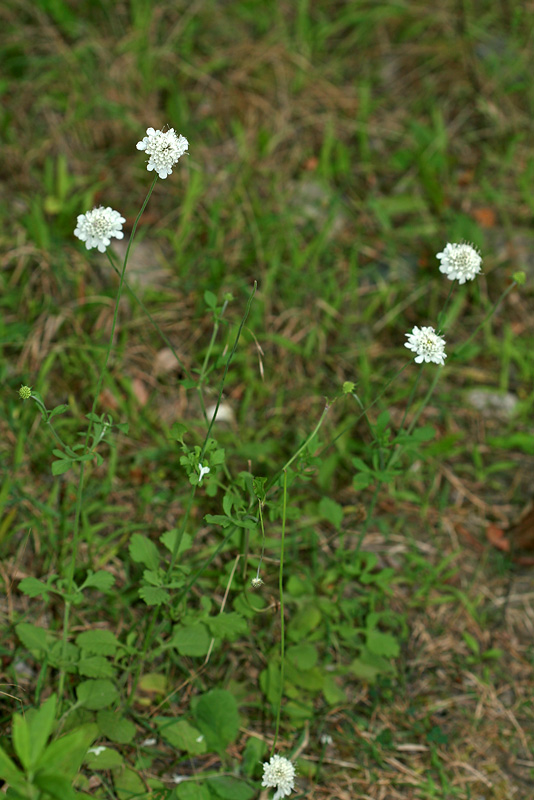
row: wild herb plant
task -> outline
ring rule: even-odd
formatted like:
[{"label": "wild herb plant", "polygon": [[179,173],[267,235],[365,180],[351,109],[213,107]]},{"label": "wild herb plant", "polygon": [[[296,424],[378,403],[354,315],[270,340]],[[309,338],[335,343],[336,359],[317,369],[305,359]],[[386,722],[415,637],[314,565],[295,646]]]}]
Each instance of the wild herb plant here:
[{"label": "wild herb plant", "polygon": [[[206,306],[213,316],[213,334],[202,365],[189,372],[127,281],[128,258],[138,225],[158,178],[165,180],[189,146],[185,137],[151,128],[136,147],[149,155],[147,169],[157,173],[134,223],[121,267],[110,250],[111,238],[122,239],[125,217],[109,207],[99,207],[79,216],[74,234],[90,249],[105,253],[119,278],[110,337],[84,428],[69,445],[55,427],[59,416],[70,411],[66,403],[49,410],[39,392],[22,385],[19,398],[34,401],[53,443],[52,476],[74,475],[76,504],[68,551],[59,555],[55,573],[22,579],[18,587],[28,598],[63,604],[62,623],[56,631],[21,620],[16,626],[17,637],[41,667],[35,710],[12,718],[12,750],[19,764],[0,748],[0,775],[9,785],[10,797],[32,800],[81,796],[71,785],[81,767],[112,775],[112,785],[103,781],[99,796],[171,796],[185,800],[219,798],[251,799],[259,787],[261,761],[265,758],[261,786],[275,790],[273,800],[289,796],[298,783],[295,761],[305,745],[302,733],[313,719],[318,698],[329,707],[348,702],[344,678],[367,680],[395,674],[395,662],[406,634],[404,618],[389,606],[388,597],[396,577],[392,569],[381,567],[376,553],[365,551],[365,538],[383,486],[400,482],[411,463],[424,457],[424,445],[436,436],[433,427],[417,424],[437,387],[440,374],[462,349],[447,353],[447,308],[454,287],[476,279],[482,268],[482,257],[470,244],[449,244],[437,256],[452,289],[434,329],[425,319],[406,334],[405,346],[420,369],[415,373],[400,425],[394,426],[386,409],[373,419],[371,409],[385,396],[400,373],[394,374],[367,407],[359,397],[357,380],[345,382],[303,441],[273,475],[256,474],[249,468],[234,472],[232,454],[216,440],[215,425],[225,386],[256,292],[255,283],[223,359],[211,364],[213,347],[232,296],[204,295]],[[102,389],[113,349],[122,293],[126,287],[185,370],[182,386],[197,392],[206,428],[202,436],[179,421],[170,430],[189,491],[179,520],[155,542],[147,533],[133,533],[128,542],[129,569],[136,587],[132,602],[147,606],[140,627],[116,632],[97,623],[78,632],[76,614],[98,593],[112,599],[116,580],[106,563],[94,571],[81,559],[82,517],[88,484],[103,463],[102,444],[114,447],[117,434],[128,435],[128,425],[99,410]],[[356,402],[357,416],[350,428],[363,419],[371,436],[363,454],[349,457],[355,492],[372,491],[358,534],[350,548],[342,531],[343,508],[325,496],[318,509],[340,536],[323,573],[324,596],[318,602],[304,577],[284,571],[287,529],[297,526],[302,509],[292,503],[293,491],[311,481],[336,438],[323,438],[323,426],[331,406],[344,396]],[[271,727],[269,736],[248,736],[240,765],[228,752],[241,733],[240,698],[229,688],[206,684],[201,677],[213,654],[245,640],[252,649],[262,641],[263,669],[258,669],[257,696],[263,698]],[[194,776],[177,774],[175,790],[153,776],[143,782],[116,745],[132,745],[143,728],[147,736],[136,743],[141,754],[136,763],[140,770],[151,767],[152,733],[190,759],[209,753],[218,754],[222,768]],[[263,591],[266,563],[278,570],[279,639],[266,640],[261,621],[269,602]],[[222,553],[232,554],[223,600],[217,607],[203,579]],[[187,713],[178,719],[168,711],[168,700],[187,685],[196,688]],[[161,713],[144,717],[135,706],[144,691],[161,696]],[[203,513],[205,524],[219,535],[199,548],[197,509],[203,509],[206,500],[217,513]],[[203,392],[209,374],[222,368],[215,406],[208,411]],[[174,689],[160,682],[157,667],[167,660]],[[203,659],[187,677],[186,659]],[[283,733],[288,757],[276,752]],[[79,774],[77,787],[87,788],[87,778]],[[504,295],[523,279],[518,273]],[[49,697],[39,705],[44,690]]]}]

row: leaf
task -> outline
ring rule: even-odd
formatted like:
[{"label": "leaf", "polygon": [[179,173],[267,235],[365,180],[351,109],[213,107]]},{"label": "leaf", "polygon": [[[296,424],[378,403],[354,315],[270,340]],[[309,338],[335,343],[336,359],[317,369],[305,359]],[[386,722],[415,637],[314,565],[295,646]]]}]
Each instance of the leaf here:
[{"label": "leaf", "polygon": [[156,546],[149,538],[135,532],[130,542],[129,550],[131,558],[137,563],[141,563],[149,569],[155,570],[159,567],[160,559],[159,551]]},{"label": "leaf", "polygon": [[1,747],[0,748],[0,778],[10,784],[13,788],[23,792],[27,784],[24,775],[17,767]]},{"label": "leaf", "polygon": [[318,658],[317,650],[314,645],[304,643],[289,647],[287,651],[287,658],[295,667],[301,670],[309,670],[316,665]]},{"label": "leaf", "polygon": [[102,591],[107,591],[112,587],[115,582],[115,577],[105,570],[98,570],[98,571],[87,576],[80,588],[82,590],[89,587],[98,589]]},{"label": "leaf", "polygon": [[129,768],[125,768],[114,774],[114,786],[119,800],[134,800],[135,796],[142,800],[146,800],[147,796],[146,788],[144,783],[135,771]]},{"label": "leaf", "polygon": [[49,412],[49,420],[53,418],[55,416],[63,413],[69,409],[69,406],[65,404],[62,404],[53,409]]},{"label": "leaf", "polygon": [[43,752],[47,742],[54,728],[55,723],[56,705],[56,697],[54,693],[46,700],[38,710],[32,713],[28,712],[26,719],[28,724],[30,740],[30,763],[32,767],[37,763]]},{"label": "leaf", "polygon": [[204,293],[204,300],[207,306],[212,309],[215,309],[217,304],[217,299],[216,295],[212,292],[207,289]]},{"label": "leaf", "polygon": [[79,703],[84,707],[90,710],[99,710],[105,708],[115,702],[118,697],[118,691],[111,681],[103,679],[97,680],[88,680],[83,682],[78,685],[76,690]]},{"label": "leaf", "polygon": [[342,522],[344,513],[341,505],[330,498],[325,496],[321,500],[319,504],[319,512],[322,518],[328,520],[336,530],[339,530]]},{"label": "leaf", "polygon": [[366,640],[369,651],[374,654],[380,656],[396,658],[399,654],[400,650],[397,639],[391,634],[381,632],[375,629],[366,631]]},{"label": "leaf", "polygon": [[103,656],[89,656],[81,659],[78,662],[78,671],[80,675],[91,678],[109,678],[114,677],[115,671],[113,667],[107,659]]},{"label": "leaf", "polygon": [[217,797],[223,798],[225,800],[249,800],[255,795],[256,791],[244,781],[232,777],[222,776],[206,779],[207,784]]},{"label": "leaf", "polygon": [[207,514],[204,518],[208,524],[219,525],[224,528],[228,526],[234,522],[229,518],[223,515],[215,515]]},{"label": "leaf", "polygon": [[110,630],[90,630],[82,633],[77,636],[76,641],[77,645],[87,653],[92,653],[98,655],[109,656],[113,656],[120,645],[115,635]]},{"label": "leaf", "polygon": [[70,460],[57,460],[52,463],[52,475],[57,476],[66,473],[72,466],[73,462]]},{"label": "leaf", "polygon": [[322,692],[327,702],[331,707],[339,704],[343,704],[347,702],[347,698],[345,690],[337,683],[334,675],[326,674],[324,677]]},{"label": "leaf", "polygon": [[203,784],[188,781],[178,785],[175,790],[175,795],[178,800],[212,800],[212,795],[207,787]]},{"label": "leaf", "polygon": [[72,781],[54,772],[39,771],[34,779],[35,785],[45,793],[44,796],[49,796],[58,800],[76,800],[76,793],[72,787]]},{"label": "leaf", "polygon": [[50,586],[39,580],[33,577],[28,577],[23,579],[19,583],[18,588],[26,595],[33,598],[41,596],[47,601],[50,591]]},{"label": "leaf", "polygon": [[236,700],[230,692],[219,689],[213,689],[200,697],[195,709],[195,715],[198,726],[206,738],[208,749],[214,749],[221,753],[226,749],[227,745],[235,740],[239,731],[239,715]]},{"label": "leaf", "polygon": [[[165,547],[172,553],[174,550],[175,541],[178,534],[178,529],[173,529],[166,532],[160,536],[160,540]],[[190,534],[184,533],[178,551],[178,555],[190,549],[192,542],[192,538]]]},{"label": "leaf", "polygon": [[16,633],[19,639],[26,648],[33,653],[41,657],[45,655],[49,648],[48,637],[49,636],[46,630],[30,623],[20,623],[15,626]]},{"label": "leaf", "polygon": [[185,626],[174,626],[173,635],[169,643],[173,647],[183,656],[202,656],[206,655],[209,649],[211,638],[205,626],[199,622],[195,625]]},{"label": "leaf", "polygon": [[138,593],[141,599],[149,606],[161,605],[170,603],[170,596],[168,591],[160,587],[149,586],[145,585],[140,588]]},{"label": "leaf", "polygon": [[219,638],[224,640],[233,641],[248,633],[249,627],[246,621],[242,616],[235,612],[222,613],[215,617],[207,618],[205,621],[213,637]]},{"label": "leaf", "polygon": [[181,720],[175,721],[175,718],[159,717],[156,721],[159,729],[160,735],[171,745],[177,749],[186,752],[191,755],[199,755],[206,752],[207,747],[204,735],[196,728],[191,725],[185,720]]},{"label": "leaf", "polygon": [[255,736],[251,736],[247,742],[243,753],[242,768],[243,773],[248,777],[252,777],[256,771],[258,763],[262,762],[266,753],[266,744],[260,739]]},{"label": "leaf", "polygon": [[31,740],[29,726],[25,718],[18,714],[14,714],[13,718],[12,735],[14,749],[20,761],[26,772],[33,771],[33,766],[31,755]]},{"label": "leaf", "polygon": [[101,733],[111,741],[119,743],[128,743],[132,741],[136,734],[136,726],[129,720],[109,710],[102,710],[97,713],[97,724]]},{"label": "leaf", "polygon": [[88,751],[84,759],[84,763],[90,768],[94,770],[102,770],[115,769],[120,767],[124,764],[124,760],[121,754],[112,748],[101,746],[97,746]]},{"label": "leaf", "polygon": [[74,779],[79,770],[80,766],[89,747],[98,735],[98,730],[95,724],[89,723],[74,730],[54,741],[48,746],[38,763],[37,768],[50,772],[62,774],[67,778]]}]

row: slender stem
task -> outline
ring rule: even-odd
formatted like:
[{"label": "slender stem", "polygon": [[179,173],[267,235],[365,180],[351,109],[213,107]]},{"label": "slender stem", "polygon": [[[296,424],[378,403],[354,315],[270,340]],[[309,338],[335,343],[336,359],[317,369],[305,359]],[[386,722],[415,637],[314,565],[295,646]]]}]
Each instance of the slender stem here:
[{"label": "slender stem", "polygon": [[283,491],[282,524],[279,578],[280,612],[281,634],[281,656],[280,679],[280,692],[277,712],[274,741],[271,749],[270,758],[274,754],[279,732],[284,685],[285,659],[285,642],[284,609],[283,575],[284,559],[285,533],[286,527],[287,505],[287,472],[284,468]]},{"label": "slender stem", "polygon": [[452,296],[455,285],[453,281],[450,286],[449,292],[443,307],[438,314],[437,321],[437,334],[441,335],[442,331],[441,328],[441,324],[445,317],[447,307]]},{"label": "slender stem", "polygon": [[[145,209],[154,188],[158,176],[156,175],[133,225],[123,263],[118,290],[116,296],[114,313],[111,332],[104,363],[101,369],[94,397],[84,445],[84,453],[87,453],[93,423],[92,419],[98,403],[113,344],[121,294],[124,282],[124,277],[131,247],[140,218]],[[67,574],[66,595],[63,624],[62,647],[62,657],[65,658],[70,616],[72,589],[73,591],[76,556],[79,548],[80,521],[83,493],[85,469],[85,461],[81,461],[77,488],[72,543],[72,555]],[[63,693],[65,678],[65,671],[63,666],[60,671],[58,693],[60,700]]]},{"label": "slender stem", "polygon": [[501,295],[496,302],[493,307],[484,318],[481,323],[477,326],[473,332],[468,338],[457,350],[451,357],[451,360],[455,360],[459,358],[462,352],[485,324],[496,312],[499,306],[511,291],[517,286],[517,282],[513,281]]}]

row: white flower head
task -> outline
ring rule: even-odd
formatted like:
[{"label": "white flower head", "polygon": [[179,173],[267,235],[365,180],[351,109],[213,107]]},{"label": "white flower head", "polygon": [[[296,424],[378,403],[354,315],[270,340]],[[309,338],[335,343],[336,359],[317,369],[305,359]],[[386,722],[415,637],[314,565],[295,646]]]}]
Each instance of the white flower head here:
[{"label": "white flower head", "polygon": [[93,209],[84,214],[78,215],[77,220],[77,225],[74,231],[74,235],[86,244],[85,245],[88,250],[96,246],[101,253],[105,253],[106,247],[110,245],[111,236],[121,240],[124,236],[122,229],[122,225],[127,220],[109,206],[105,208],[101,206]]},{"label": "white flower head", "polygon": [[436,334],[433,327],[425,327],[419,328],[415,326],[411,333],[404,334],[408,337],[408,342],[404,346],[413,351],[417,354],[415,359],[415,363],[432,362],[440,365],[444,365],[444,359],[447,357],[444,351],[445,341],[442,337]]},{"label": "white flower head", "polygon": [[206,466],[200,465],[199,466],[199,476],[198,485],[200,485],[202,481],[204,475],[209,473],[210,472],[210,468]]},{"label": "white flower head", "polygon": [[258,575],[251,580],[251,585],[253,589],[260,588],[264,583],[263,581]]},{"label": "white flower head", "polygon": [[294,788],[295,778],[295,767],[289,759],[278,755],[273,755],[269,762],[264,762],[263,767],[263,776],[262,787],[277,788],[272,800],[278,800],[289,795]]},{"label": "white flower head", "polygon": [[448,279],[452,281],[457,279],[460,285],[469,280],[473,280],[481,271],[482,258],[477,250],[467,243],[454,244],[448,243],[443,251],[437,254],[437,258],[441,261],[439,269],[442,273],[446,274]]},{"label": "white flower head", "polygon": [[147,134],[136,146],[138,150],[144,150],[150,157],[147,166],[148,171],[155,170],[161,179],[165,179],[168,175],[172,174],[172,167],[177,163],[179,159],[188,149],[188,141],[183,135],[177,135],[172,128],[166,131],[159,130],[149,127],[147,130]]}]

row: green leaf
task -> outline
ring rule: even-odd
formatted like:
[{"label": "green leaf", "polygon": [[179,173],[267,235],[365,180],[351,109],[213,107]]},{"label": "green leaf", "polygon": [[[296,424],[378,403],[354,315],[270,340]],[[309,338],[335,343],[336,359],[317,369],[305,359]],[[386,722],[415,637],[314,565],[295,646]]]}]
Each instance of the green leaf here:
[{"label": "green leaf", "polygon": [[207,748],[204,735],[196,728],[191,725],[185,720],[181,720],[175,721],[175,718],[159,717],[156,720],[160,734],[168,743],[177,749],[186,752],[191,755],[199,755],[205,753]]},{"label": "green leaf", "polygon": [[20,623],[15,626],[15,630],[19,639],[25,647],[35,655],[42,658],[49,649],[49,644],[48,640],[49,636],[48,632],[44,629],[29,623]]},{"label": "green leaf", "polygon": [[228,526],[234,522],[229,518],[223,515],[217,515],[207,514],[204,518],[208,524],[218,525],[224,528]]},{"label": "green leaf", "polygon": [[345,690],[337,683],[334,675],[330,674],[325,674],[323,683],[322,692],[327,702],[330,706],[334,706],[338,704],[342,704],[347,702],[347,698]]},{"label": "green leaf", "polygon": [[322,518],[329,521],[336,530],[339,530],[342,522],[344,513],[341,505],[330,498],[325,496],[321,500],[319,504],[319,512]]},{"label": "green leaf", "polygon": [[70,460],[58,460],[53,462],[52,463],[52,473],[54,476],[58,476],[67,472],[72,466],[73,462]]},{"label": "green leaf", "polygon": [[32,767],[36,764],[45,749],[46,743],[51,735],[55,725],[56,703],[56,696],[53,694],[47,699],[37,711],[28,712],[26,719],[28,724],[30,739],[30,763]]},{"label": "green leaf", "polygon": [[95,724],[89,723],[72,731],[49,744],[38,763],[37,768],[51,773],[62,774],[67,778],[74,779],[79,770],[80,766],[89,747],[98,735],[98,729]]},{"label": "green leaf", "polygon": [[252,777],[256,771],[258,764],[264,760],[267,748],[265,743],[260,739],[255,736],[251,736],[247,742],[243,753],[242,768],[243,774],[248,777]]},{"label": "green leaf", "polygon": [[106,656],[113,656],[119,646],[119,642],[114,634],[108,630],[99,630],[98,629],[84,632],[78,635],[76,639],[76,644],[87,653]]},{"label": "green leaf", "polygon": [[31,740],[29,726],[25,718],[18,714],[13,715],[12,730],[13,745],[16,753],[26,772],[32,770],[33,766],[31,754]]},{"label": "green leaf", "polygon": [[217,304],[217,299],[216,295],[212,292],[207,289],[204,293],[204,300],[207,306],[212,309],[215,309]]},{"label": "green leaf", "polygon": [[79,703],[84,707],[90,710],[99,710],[105,708],[115,702],[118,698],[118,691],[111,681],[103,679],[97,680],[88,680],[83,682],[78,685],[76,690]]},{"label": "green leaf", "polygon": [[288,627],[288,638],[294,641],[299,642],[306,639],[310,633],[318,627],[322,620],[322,616],[321,612],[314,603],[305,603],[291,618]]},{"label": "green leaf", "polygon": [[103,656],[88,656],[79,660],[78,665],[78,671],[80,675],[91,678],[109,678],[114,677],[115,671],[113,667],[107,659]]},{"label": "green leaf", "polygon": [[90,768],[94,770],[102,770],[115,769],[120,767],[124,764],[124,760],[121,754],[112,748],[100,746],[89,749],[85,756],[84,763]]},{"label": "green leaf", "polygon": [[400,651],[399,645],[397,639],[391,634],[381,632],[375,629],[366,631],[366,640],[369,651],[375,655],[394,658],[398,656]]},{"label": "green leaf", "polygon": [[141,599],[149,606],[161,605],[170,603],[170,597],[169,592],[162,588],[158,587],[144,585],[140,588],[138,593]]},{"label": "green leaf", "polygon": [[200,697],[195,708],[195,715],[197,724],[206,738],[208,749],[214,749],[220,753],[224,752],[227,746],[236,739],[239,731],[239,715],[236,700],[230,692],[219,689],[213,689]]},{"label": "green leaf", "polygon": [[88,575],[81,587],[82,590],[89,587],[96,588],[102,591],[107,591],[112,587],[115,582],[114,576],[110,573],[104,570],[99,570],[92,574]]},{"label": "green leaf", "polygon": [[215,795],[226,800],[249,800],[256,794],[256,790],[243,781],[232,777],[222,776],[212,778],[208,778],[206,782]]},{"label": "green leaf", "polygon": [[42,596],[47,601],[50,591],[50,586],[39,580],[33,577],[28,577],[20,580],[18,587],[24,594],[32,598],[38,597]]},{"label": "green leaf", "polygon": [[13,788],[23,792],[27,784],[24,775],[17,767],[1,747],[0,748],[0,778],[10,784]]},{"label": "green leaf", "polygon": [[55,416],[63,413],[69,409],[69,405],[62,404],[53,409],[49,412],[49,420],[53,418]]},{"label": "green leaf", "polygon": [[65,645],[62,641],[56,641],[50,649],[48,654],[50,663],[54,668],[63,669],[70,673],[75,673],[77,670],[77,663],[79,659],[79,648],[68,641]]},{"label": "green leaf", "polygon": [[287,658],[295,667],[301,670],[308,670],[312,668],[316,665],[318,658],[318,653],[315,645],[303,643],[289,647],[287,651]]},{"label": "green leaf", "polygon": [[97,724],[101,733],[111,741],[119,743],[128,743],[132,741],[136,734],[136,726],[129,720],[109,710],[102,710],[97,713]]},{"label": "green leaf", "polygon": [[154,570],[158,568],[160,561],[160,557],[159,552],[156,546],[148,537],[134,533],[130,542],[129,550],[131,558],[137,563],[141,563],[149,569]]},{"label": "green leaf", "polygon": [[212,795],[207,787],[203,784],[188,781],[178,785],[175,790],[175,795],[178,800],[212,800]]},{"label": "green leaf", "polygon": [[[172,553],[174,552],[174,545],[179,532],[178,529],[173,529],[166,532],[160,536],[160,540],[165,547]],[[184,533],[180,545],[178,552],[178,555],[190,549],[192,542],[192,538],[190,534]]]},{"label": "green leaf", "polygon": [[207,618],[205,621],[213,637],[219,638],[224,640],[233,641],[248,633],[249,627],[246,621],[242,616],[234,612],[220,614],[215,617]]},{"label": "green leaf", "polygon": [[144,783],[135,771],[129,768],[125,768],[114,773],[114,786],[119,800],[132,800],[137,797],[141,800],[146,800],[147,796],[147,791]]},{"label": "green leaf", "polygon": [[39,771],[34,779],[35,785],[44,792],[46,797],[50,796],[58,800],[76,800],[77,794],[72,787],[72,781],[54,772]]},{"label": "green leaf", "polygon": [[173,635],[169,643],[173,647],[183,656],[202,656],[206,655],[210,647],[211,637],[204,624],[198,623],[196,625],[184,626],[175,626],[173,630]]}]

